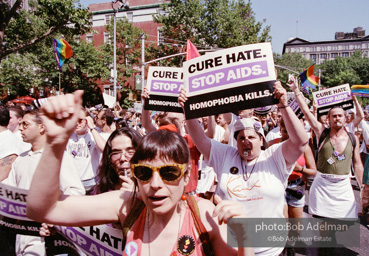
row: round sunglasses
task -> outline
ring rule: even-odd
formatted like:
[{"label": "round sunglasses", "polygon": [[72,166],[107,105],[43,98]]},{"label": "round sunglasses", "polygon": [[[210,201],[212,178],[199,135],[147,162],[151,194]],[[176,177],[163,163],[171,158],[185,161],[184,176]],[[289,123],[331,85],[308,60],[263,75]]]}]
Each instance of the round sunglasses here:
[{"label": "round sunglasses", "polygon": [[153,175],[154,171],[158,172],[161,178],[164,182],[174,182],[181,178],[183,175],[186,164],[169,164],[156,167],[151,166],[143,164],[135,164],[131,165],[131,167],[132,172],[133,176],[144,183],[149,183]]}]

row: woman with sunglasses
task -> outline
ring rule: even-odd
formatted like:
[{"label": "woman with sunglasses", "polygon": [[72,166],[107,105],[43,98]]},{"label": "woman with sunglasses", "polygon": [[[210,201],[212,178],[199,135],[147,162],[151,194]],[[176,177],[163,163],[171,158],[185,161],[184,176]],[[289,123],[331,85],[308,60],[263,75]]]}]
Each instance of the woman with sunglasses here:
[{"label": "woman with sunglasses", "polygon": [[[194,220],[183,195],[184,188],[189,179],[189,151],[185,140],[176,133],[168,131],[158,131],[147,135],[138,146],[131,160],[131,165],[132,174],[136,179],[138,190],[116,190],[92,196],[61,196],[58,188],[60,163],[66,143],[76,124],[82,101],[82,92],[78,91],[73,94],[62,95],[51,99],[42,107],[43,119],[47,132],[47,142],[40,163],[35,174],[27,200],[27,216],[34,220],[44,222],[67,226],[86,226],[118,222],[123,226],[136,201],[141,199],[146,206],[127,234],[127,242],[135,244],[139,250],[137,255],[178,255],[178,250],[189,249],[188,245],[193,245],[192,255],[205,255],[201,248],[201,242],[194,226]],[[227,222],[227,218],[244,216],[242,208],[235,202],[217,200],[218,205],[214,206],[209,200],[198,199],[197,204],[202,222],[209,236],[215,255],[253,255],[252,248],[239,248],[238,252],[226,244],[226,226],[222,224]],[[125,250],[124,255],[129,254]]]}]

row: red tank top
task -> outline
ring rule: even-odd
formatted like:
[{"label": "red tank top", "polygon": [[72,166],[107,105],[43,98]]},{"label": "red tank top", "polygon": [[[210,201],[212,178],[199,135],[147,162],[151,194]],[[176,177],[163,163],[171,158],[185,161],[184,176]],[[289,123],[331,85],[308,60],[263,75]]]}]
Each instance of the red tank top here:
[{"label": "red tank top", "polygon": [[[303,176],[303,174],[299,172],[293,171],[289,177],[288,180],[295,180]],[[297,160],[296,162],[301,166],[305,167],[306,163],[305,162],[304,154],[302,154]]]},{"label": "red tank top", "polygon": [[[176,242],[173,247],[170,256],[182,255],[195,256],[204,256],[204,254],[201,246],[201,242],[198,236],[190,210],[187,206],[185,213],[180,232]],[[138,256],[142,255],[141,253],[143,233],[144,233],[146,219],[147,207],[145,207],[127,235],[126,245],[122,256]]]}]

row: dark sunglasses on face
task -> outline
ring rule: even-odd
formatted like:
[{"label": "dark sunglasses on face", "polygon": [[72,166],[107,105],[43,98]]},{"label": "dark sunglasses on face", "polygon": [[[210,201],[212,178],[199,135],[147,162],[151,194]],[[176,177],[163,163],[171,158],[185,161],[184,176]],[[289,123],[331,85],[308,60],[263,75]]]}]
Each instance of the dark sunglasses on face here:
[{"label": "dark sunglasses on face", "polygon": [[144,183],[146,183],[150,181],[153,175],[154,171],[158,172],[161,178],[164,182],[174,182],[180,179],[183,175],[186,164],[169,164],[156,167],[151,166],[143,164],[135,164],[131,165],[132,175],[139,180]]}]

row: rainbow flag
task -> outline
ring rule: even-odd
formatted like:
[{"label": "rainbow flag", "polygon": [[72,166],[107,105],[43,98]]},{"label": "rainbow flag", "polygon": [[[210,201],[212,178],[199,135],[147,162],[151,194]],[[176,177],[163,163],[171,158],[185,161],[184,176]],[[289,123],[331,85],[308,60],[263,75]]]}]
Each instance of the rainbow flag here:
[{"label": "rainbow flag", "polygon": [[71,46],[63,39],[54,39],[54,55],[58,65],[60,69],[61,69],[65,60],[66,59],[70,58],[73,54],[73,52]]},{"label": "rainbow flag", "polygon": [[369,85],[354,85],[352,86],[351,87],[351,93],[356,96],[363,97],[369,97]]},{"label": "rainbow flag", "polygon": [[299,75],[302,85],[302,87],[309,87],[313,89],[315,89],[319,82],[319,77],[316,77],[313,72],[314,68],[314,65],[313,65],[308,68],[308,69],[304,71]]},{"label": "rainbow flag", "polygon": [[200,55],[197,49],[190,40],[187,40],[187,48],[186,61],[187,61],[200,56]]}]

